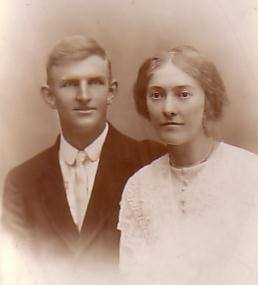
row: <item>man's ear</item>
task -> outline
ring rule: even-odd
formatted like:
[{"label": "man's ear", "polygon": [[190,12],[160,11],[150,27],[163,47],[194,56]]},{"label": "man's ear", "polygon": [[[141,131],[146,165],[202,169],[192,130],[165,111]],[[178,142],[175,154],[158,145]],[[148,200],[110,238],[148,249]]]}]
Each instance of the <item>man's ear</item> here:
[{"label": "man's ear", "polygon": [[49,86],[50,85],[42,85],[41,88],[41,94],[43,98],[43,99],[47,105],[49,105],[52,109],[56,109],[56,106],[55,97],[52,92]]},{"label": "man's ear", "polygon": [[112,80],[110,84],[109,85],[109,92],[107,100],[107,104],[110,105],[112,102],[118,91],[118,82],[116,80]]}]

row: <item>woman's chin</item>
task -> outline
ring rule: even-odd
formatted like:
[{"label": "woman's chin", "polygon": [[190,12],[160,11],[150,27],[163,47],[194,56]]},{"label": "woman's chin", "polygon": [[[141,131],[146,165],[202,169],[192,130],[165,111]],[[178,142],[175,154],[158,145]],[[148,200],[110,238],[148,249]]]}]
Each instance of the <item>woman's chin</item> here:
[{"label": "woman's chin", "polygon": [[178,138],[164,137],[160,137],[161,142],[165,145],[170,146],[177,146],[184,145],[186,142],[182,139]]}]

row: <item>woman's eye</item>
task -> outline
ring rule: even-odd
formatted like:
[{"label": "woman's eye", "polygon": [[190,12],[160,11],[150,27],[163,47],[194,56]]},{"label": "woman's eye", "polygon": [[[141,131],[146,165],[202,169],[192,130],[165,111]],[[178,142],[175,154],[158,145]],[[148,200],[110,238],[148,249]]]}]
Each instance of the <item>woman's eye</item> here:
[{"label": "woman's eye", "polygon": [[182,91],[177,95],[181,98],[187,98],[191,96],[191,93],[187,91]]},{"label": "woman's eye", "polygon": [[150,95],[152,99],[157,100],[162,98],[162,94],[160,92],[156,91],[152,91]]}]

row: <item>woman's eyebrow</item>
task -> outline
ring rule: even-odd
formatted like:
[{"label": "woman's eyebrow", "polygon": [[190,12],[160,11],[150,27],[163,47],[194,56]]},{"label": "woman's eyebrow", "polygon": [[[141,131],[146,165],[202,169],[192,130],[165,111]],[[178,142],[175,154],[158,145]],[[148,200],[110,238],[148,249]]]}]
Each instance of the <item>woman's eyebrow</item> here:
[{"label": "woman's eyebrow", "polygon": [[160,86],[154,85],[153,86],[149,86],[148,90],[149,89],[164,89]]},{"label": "woman's eyebrow", "polygon": [[177,90],[178,88],[180,90],[188,88],[186,89],[193,89],[193,86],[185,84],[182,85],[179,85],[174,87],[173,89]]}]

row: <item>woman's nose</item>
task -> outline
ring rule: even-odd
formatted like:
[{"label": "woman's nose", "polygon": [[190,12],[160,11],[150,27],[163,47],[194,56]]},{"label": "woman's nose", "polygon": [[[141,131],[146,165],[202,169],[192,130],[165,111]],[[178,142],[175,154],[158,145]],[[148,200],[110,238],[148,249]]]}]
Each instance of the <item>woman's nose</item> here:
[{"label": "woman's nose", "polygon": [[79,89],[77,95],[77,100],[82,101],[88,101],[90,98],[89,90],[88,88],[88,84],[86,80],[81,80],[83,81],[80,81]]},{"label": "woman's nose", "polygon": [[172,94],[167,94],[166,99],[164,101],[163,108],[163,112],[165,116],[170,117],[176,115],[178,111],[178,104],[176,99],[174,95]]}]

